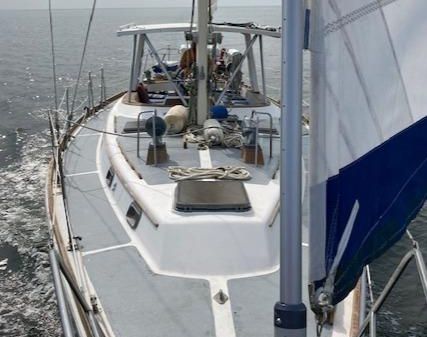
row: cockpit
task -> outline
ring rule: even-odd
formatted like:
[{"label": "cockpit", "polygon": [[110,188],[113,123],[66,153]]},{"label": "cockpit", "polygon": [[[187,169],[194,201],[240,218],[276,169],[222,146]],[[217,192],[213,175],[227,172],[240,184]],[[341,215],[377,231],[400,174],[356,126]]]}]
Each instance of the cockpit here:
[{"label": "cockpit", "polygon": [[[208,46],[208,61],[207,74],[199,74],[195,61],[197,56],[196,41],[192,41],[196,35],[187,33],[190,28],[188,24],[131,26],[122,27],[117,35],[134,35],[134,50],[132,62],[131,83],[127,95],[123,102],[130,105],[147,106],[172,107],[176,105],[182,105],[187,107],[191,110],[196,103],[193,98],[197,95],[197,79],[201,76],[208,76],[208,99],[210,106],[223,105],[228,108],[239,107],[262,107],[270,105],[266,95],[264,68],[264,58],[262,48],[262,42],[263,36],[280,37],[280,32],[260,27],[253,27],[252,32],[245,27],[222,25],[210,25],[211,29]],[[150,39],[151,33],[176,33],[182,31],[186,42],[178,46],[156,49]],[[234,48],[227,48],[223,41],[223,33],[239,33],[244,37],[245,50],[241,51]],[[259,42],[261,68],[258,72],[255,66],[254,45]],[[261,85],[258,84],[258,75],[259,71],[261,75]],[[247,75],[243,67],[243,63],[247,63]],[[244,77],[248,77],[248,81],[244,81]]]}]

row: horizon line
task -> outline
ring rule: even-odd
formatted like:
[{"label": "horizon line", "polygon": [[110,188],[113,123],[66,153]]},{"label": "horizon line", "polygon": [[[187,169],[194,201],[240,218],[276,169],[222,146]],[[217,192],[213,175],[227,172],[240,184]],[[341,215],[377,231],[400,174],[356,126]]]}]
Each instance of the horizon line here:
[{"label": "horizon line", "polygon": [[[96,9],[154,9],[175,8],[191,8],[191,6],[168,6],[164,7],[148,6],[143,6],[139,7],[99,7]],[[272,5],[249,5],[245,6],[233,5],[229,5],[221,6],[221,8],[247,8],[270,7],[280,7],[280,5],[276,5],[270,4]],[[48,8],[2,8],[0,11],[19,11],[40,10],[48,10]],[[83,7],[67,8],[52,8],[53,11],[60,10],[90,10],[90,7]]]}]

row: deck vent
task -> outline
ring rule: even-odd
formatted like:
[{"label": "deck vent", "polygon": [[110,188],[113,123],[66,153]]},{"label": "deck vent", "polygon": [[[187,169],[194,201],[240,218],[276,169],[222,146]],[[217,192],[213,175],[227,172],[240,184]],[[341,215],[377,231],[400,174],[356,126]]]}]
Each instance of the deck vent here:
[{"label": "deck vent", "polygon": [[130,204],[130,205],[126,214],[126,218],[128,223],[132,229],[136,229],[140,220],[142,214],[142,210],[140,206],[134,201]]},{"label": "deck vent", "polygon": [[201,181],[190,180],[186,181],[179,181],[175,191],[175,204],[176,210],[183,212],[242,212],[249,211],[251,207],[244,184],[240,181]]},{"label": "deck vent", "polygon": [[107,173],[106,178],[106,182],[108,187],[112,187],[110,186],[112,185],[115,174],[115,173],[112,167],[111,166]]}]

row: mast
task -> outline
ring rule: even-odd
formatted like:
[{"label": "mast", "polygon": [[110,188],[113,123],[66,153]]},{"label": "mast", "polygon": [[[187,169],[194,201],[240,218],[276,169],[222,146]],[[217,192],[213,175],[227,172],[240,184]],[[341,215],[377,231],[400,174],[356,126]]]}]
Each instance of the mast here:
[{"label": "mast", "polygon": [[197,124],[202,125],[207,118],[208,106],[208,94],[207,90],[208,70],[208,23],[209,19],[208,10],[209,7],[208,0],[198,0],[198,29],[197,52],[197,76],[198,80],[197,103]]},{"label": "mast", "polygon": [[274,316],[275,332],[275,337],[306,337],[306,308],[302,301],[302,260],[301,199],[302,195],[301,186],[301,166],[302,151],[301,128],[302,96],[302,60],[304,23],[303,18],[303,0],[282,0],[282,43],[281,124],[281,155],[280,188],[281,192],[280,217],[280,301],[276,303]]}]

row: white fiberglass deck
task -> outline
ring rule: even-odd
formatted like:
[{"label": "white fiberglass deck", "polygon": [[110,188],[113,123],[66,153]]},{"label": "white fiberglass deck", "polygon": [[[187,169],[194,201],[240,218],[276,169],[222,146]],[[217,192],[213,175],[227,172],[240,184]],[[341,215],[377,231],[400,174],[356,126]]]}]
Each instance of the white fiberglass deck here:
[{"label": "white fiberglass deck", "polygon": [[[151,260],[144,257],[145,249],[135,234],[127,224],[118,207],[120,200],[115,203],[110,191],[106,185],[101,163],[103,156],[100,152],[103,136],[83,128],[70,145],[65,157],[66,187],[70,216],[75,235],[80,236],[85,268],[99,300],[101,308],[107,317],[115,336],[126,337],[162,337],[172,334],[177,337],[207,336],[224,337],[273,337],[273,306],[279,295],[279,282],[277,268],[269,273],[224,277],[219,276],[181,277],[157,272],[150,267]],[[306,243],[308,235],[306,228],[308,214],[304,205],[303,282],[304,301],[308,307],[307,285],[308,255]],[[111,109],[106,109],[88,122],[88,126],[103,129]],[[219,304],[212,298],[221,289],[230,299],[224,304]],[[314,317],[309,309],[308,336],[315,336]],[[343,334],[332,334],[332,336],[343,336],[348,335],[344,330]],[[246,235],[243,230],[238,235]],[[246,247],[245,249],[257,249],[254,247]],[[307,141],[304,148],[307,154]]]}]

